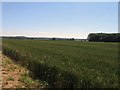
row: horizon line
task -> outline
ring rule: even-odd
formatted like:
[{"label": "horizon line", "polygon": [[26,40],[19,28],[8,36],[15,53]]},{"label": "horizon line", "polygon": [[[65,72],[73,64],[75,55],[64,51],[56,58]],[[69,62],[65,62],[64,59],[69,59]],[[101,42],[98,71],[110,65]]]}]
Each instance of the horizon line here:
[{"label": "horizon line", "polygon": [[72,38],[77,39],[88,39],[86,38],[80,38],[68,37],[60,37],[52,36],[54,37],[50,36],[32,36],[20,35],[0,35],[0,37],[22,37],[35,38],[57,38],[70,39]]}]

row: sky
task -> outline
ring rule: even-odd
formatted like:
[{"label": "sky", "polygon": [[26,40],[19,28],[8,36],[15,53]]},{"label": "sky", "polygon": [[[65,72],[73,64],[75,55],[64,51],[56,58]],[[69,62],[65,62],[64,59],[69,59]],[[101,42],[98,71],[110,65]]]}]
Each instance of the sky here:
[{"label": "sky", "polygon": [[87,38],[88,34],[91,33],[100,33],[98,32],[107,33],[113,33],[118,32],[118,3],[116,2],[3,2],[2,5],[2,35],[20,35],[25,36],[44,37],[52,37],[71,38]]}]

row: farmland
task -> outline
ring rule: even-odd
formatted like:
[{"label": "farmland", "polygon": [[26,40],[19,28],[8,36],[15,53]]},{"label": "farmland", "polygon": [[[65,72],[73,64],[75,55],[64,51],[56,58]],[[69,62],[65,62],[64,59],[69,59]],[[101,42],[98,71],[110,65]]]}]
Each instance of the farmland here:
[{"label": "farmland", "polygon": [[11,58],[15,61],[28,68],[35,76],[37,78],[48,83],[48,87],[66,87],[73,88],[78,87],[82,88],[87,87],[92,87],[113,88],[118,87],[118,43],[114,43],[94,42],[87,42],[71,41],[47,40],[29,40],[7,39],[3,39],[2,46],[3,44],[3,53]]}]

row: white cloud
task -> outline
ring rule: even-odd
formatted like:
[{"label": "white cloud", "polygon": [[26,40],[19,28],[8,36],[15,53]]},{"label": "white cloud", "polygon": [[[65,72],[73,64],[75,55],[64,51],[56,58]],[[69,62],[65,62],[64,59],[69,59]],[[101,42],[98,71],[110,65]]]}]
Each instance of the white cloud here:
[{"label": "white cloud", "polygon": [[2,35],[6,36],[4,35],[11,36],[22,36],[35,37],[54,37],[67,38],[82,38],[80,39],[85,38],[83,39],[87,38],[87,37],[89,33],[85,32],[87,33],[84,32],[76,34],[75,33],[71,34],[73,33],[61,33],[47,32],[24,32],[26,31],[22,32],[13,32],[15,31],[10,32],[6,31],[8,32],[3,32]]}]

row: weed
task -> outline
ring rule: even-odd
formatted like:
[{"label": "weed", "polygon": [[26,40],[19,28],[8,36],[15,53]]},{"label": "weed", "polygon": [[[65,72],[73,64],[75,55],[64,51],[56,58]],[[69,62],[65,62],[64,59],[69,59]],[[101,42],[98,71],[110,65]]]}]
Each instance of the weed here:
[{"label": "weed", "polygon": [[9,81],[14,81],[14,78],[10,76],[6,79]]}]

